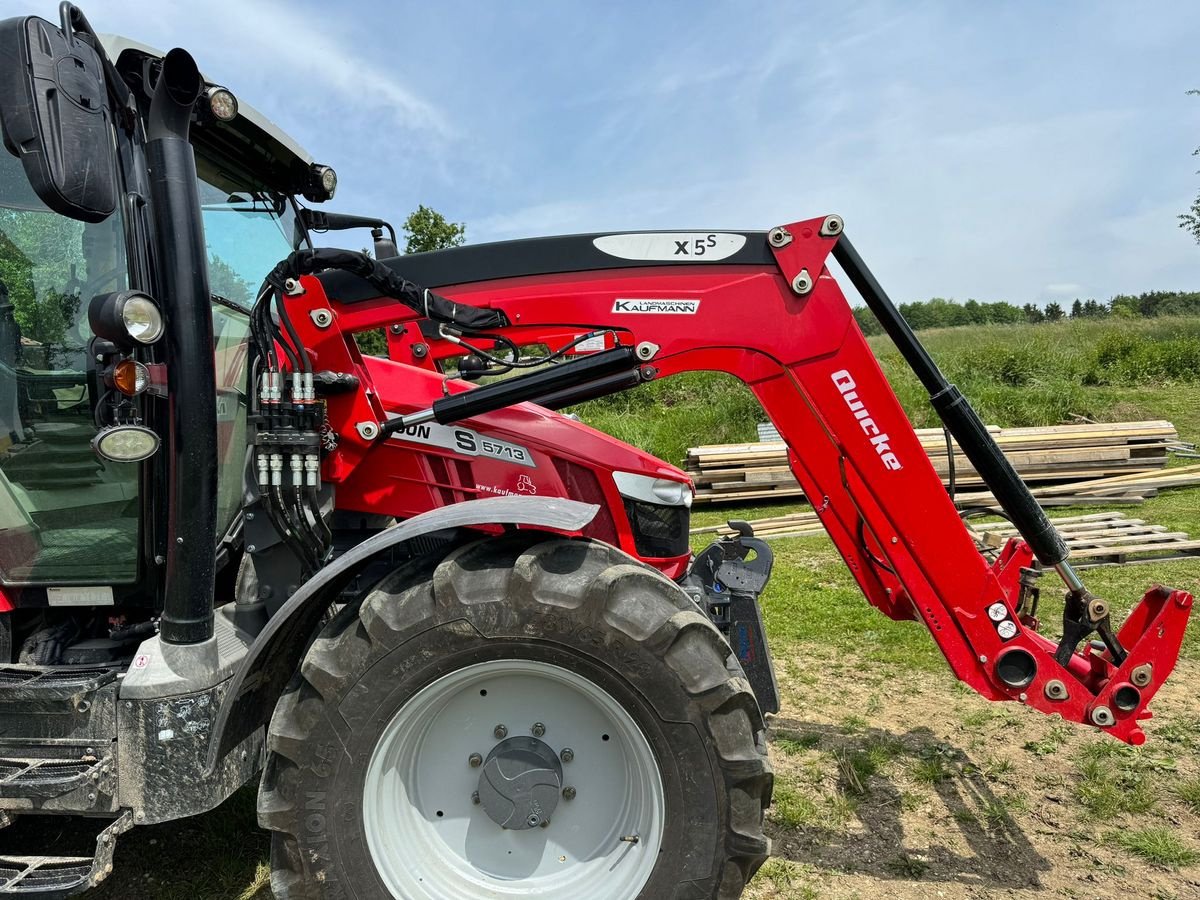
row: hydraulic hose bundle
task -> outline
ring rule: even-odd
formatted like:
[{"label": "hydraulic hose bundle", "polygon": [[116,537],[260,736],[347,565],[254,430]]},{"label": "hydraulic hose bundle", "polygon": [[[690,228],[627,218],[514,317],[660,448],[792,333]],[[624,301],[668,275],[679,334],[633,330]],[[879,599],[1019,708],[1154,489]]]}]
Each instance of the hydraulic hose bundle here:
[{"label": "hydraulic hose bundle", "polygon": [[284,297],[284,285],[276,283],[273,272],[261,288],[250,316],[255,355],[253,365],[256,388],[252,399],[251,420],[256,430],[253,451],[257,488],[264,508],[278,534],[310,575],[326,562],[332,543],[332,533],[324,521],[320,501],[320,433],[324,418],[324,407],[316,398],[311,361],[287,313]]}]

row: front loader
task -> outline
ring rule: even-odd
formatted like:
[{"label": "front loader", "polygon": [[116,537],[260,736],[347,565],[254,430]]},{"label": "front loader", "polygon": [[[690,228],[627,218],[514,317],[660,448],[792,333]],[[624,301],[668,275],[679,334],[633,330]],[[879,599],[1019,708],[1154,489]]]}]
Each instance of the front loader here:
[{"label": "front loader", "polygon": [[[726,371],[749,385],[789,446],[789,463],[868,600],[887,615],[925,622],[957,676],[988,699],[1013,700],[1140,744],[1147,704],[1176,662],[1192,596],[1155,586],[1118,630],[1067,562],[1062,542],[960,394],[946,382],[850,245],[835,215],[756,232],[652,232],[547,238],[381,260],[313,245],[311,204],[331,198],[337,177],[221,84],[205,80],[190,55],[97,36],[80,10],[64,2],[59,26],[30,17],[0,23],[0,407],[0,896],[69,897],[104,880],[117,838],[134,827],[209,811],[261,772],[259,822],[272,832],[272,891],[282,900],[329,898],[736,898],[770,851],[761,826],[772,788],[763,714],[778,702],[755,599],[769,577],[770,549],[746,533],[687,557],[687,479],[673,468],[549,410],[691,369]],[[826,263],[836,259],[929,389],[934,406],[1021,533],[992,565],[980,557],[868,348]],[[85,815],[97,823],[94,857],[17,844],[23,816]],[[1052,568],[1068,589],[1061,640],[1037,633],[1037,575]],[[526,370],[478,387],[444,375],[439,360],[472,357],[478,370]],[[354,335],[383,326],[411,359],[363,357]]]}]

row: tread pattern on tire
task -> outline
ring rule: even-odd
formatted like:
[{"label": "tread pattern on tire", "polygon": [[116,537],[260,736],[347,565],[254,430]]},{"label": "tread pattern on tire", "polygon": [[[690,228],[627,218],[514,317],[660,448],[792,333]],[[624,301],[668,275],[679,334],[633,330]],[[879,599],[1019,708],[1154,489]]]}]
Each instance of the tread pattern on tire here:
[{"label": "tread pattern on tire", "polygon": [[723,865],[715,879],[677,885],[673,899],[735,900],[770,852],[770,843],[763,832],[763,815],[772,795],[773,777],[766,755],[765,727],[751,689],[719,632],[671,580],[606,544],[583,540],[532,538],[527,534],[466,544],[443,556],[412,560],[384,578],[359,604],[342,610],[313,643],[275,710],[268,733],[268,757],[261,784],[258,809],[260,825],[273,831],[271,884],[277,900],[322,900],[351,895],[324,889],[319,854],[303,850],[299,838],[304,826],[303,769],[314,767],[312,731],[324,716],[344,719],[333,728],[353,727],[353,699],[347,696],[364,672],[387,653],[464,606],[494,603],[533,604],[539,613],[565,615],[586,624],[603,623],[648,648],[674,671],[705,723],[724,783],[726,828]]}]

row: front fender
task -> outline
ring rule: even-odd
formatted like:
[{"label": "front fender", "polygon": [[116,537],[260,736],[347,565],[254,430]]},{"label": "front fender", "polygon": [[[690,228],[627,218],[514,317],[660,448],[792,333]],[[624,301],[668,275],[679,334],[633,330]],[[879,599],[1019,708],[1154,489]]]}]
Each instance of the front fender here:
[{"label": "front fender", "polygon": [[498,497],[457,503],[423,513],[367,539],[318,572],[284,603],[257,638],[230,682],[210,740],[207,770],[213,772],[222,757],[258,728],[265,725],[281,693],[295,671],[326,609],[345,585],[379,553],[432,532],[491,524],[514,525],[560,532],[580,532],[598,512],[599,506],[560,498]]}]

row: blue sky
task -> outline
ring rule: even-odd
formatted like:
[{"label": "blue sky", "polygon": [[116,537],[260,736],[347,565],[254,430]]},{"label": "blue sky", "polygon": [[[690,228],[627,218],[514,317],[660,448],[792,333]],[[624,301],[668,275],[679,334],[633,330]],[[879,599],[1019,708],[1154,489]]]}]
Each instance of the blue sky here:
[{"label": "blue sky", "polygon": [[[120,32],[164,48],[187,46],[210,78],[223,81],[340,172],[339,195],[330,208],[400,220],[421,202],[467,224],[471,242],[564,232],[652,228],[761,228],[833,212],[843,215],[856,245],[897,300],[944,297],[1043,302],[1154,289],[1200,289],[1200,249],[1176,223],[1200,187],[1193,150],[1200,144],[1200,99],[1184,93],[1200,86],[1196,56],[1200,3],[625,3],[325,3],[216,0],[199,5],[130,0],[81,2],[97,30]],[[0,0],[0,12],[57,16],[53,2]]]}]

